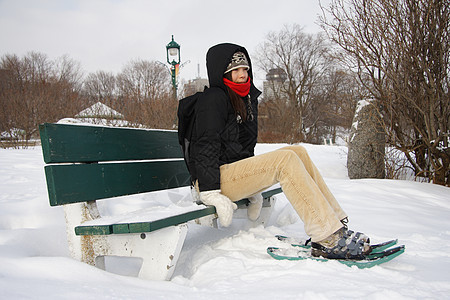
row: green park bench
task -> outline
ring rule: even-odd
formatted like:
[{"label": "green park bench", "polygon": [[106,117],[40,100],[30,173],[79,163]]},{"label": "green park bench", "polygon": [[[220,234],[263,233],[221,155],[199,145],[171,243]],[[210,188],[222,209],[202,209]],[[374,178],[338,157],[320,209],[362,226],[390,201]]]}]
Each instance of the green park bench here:
[{"label": "green park bench", "polygon": [[[190,178],[183,158],[176,131],[164,130],[156,130],[44,123],[39,127],[44,159],[49,201],[51,206],[63,206],[66,220],[69,249],[73,258],[105,270],[105,256],[119,256],[140,258],[142,263],[138,276],[146,279],[169,280],[173,273],[187,234],[189,222],[217,227],[217,217],[215,207],[192,202],[192,205],[176,207],[146,207],[117,216],[101,216],[97,204],[98,200],[105,201],[122,196],[161,191],[190,186]],[[263,223],[267,221],[275,200],[273,196],[282,190],[278,188],[263,192],[264,201],[262,214],[258,221]],[[244,199],[237,202],[239,208],[247,208],[248,200]],[[188,187],[185,194],[190,194]]]}]

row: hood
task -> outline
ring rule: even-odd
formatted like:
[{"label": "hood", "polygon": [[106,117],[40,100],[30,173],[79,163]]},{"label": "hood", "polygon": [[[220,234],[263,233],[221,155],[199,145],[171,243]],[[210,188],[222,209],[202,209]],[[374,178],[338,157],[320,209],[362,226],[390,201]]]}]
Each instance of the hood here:
[{"label": "hood", "polygon": [[247,51],[244,47],[235,44],[227,43],[223,43],[214,46],[209,49],[206,56],[206,63],[209,82],[209,87],[220,87],[226,90],[225,86],[223,82],[223,76],[225,71],[235,52],[240,51],[244,53],[247,57],[250,68],[248,72],[251,79],[253,80],[252,70],[252,66],[250,58]]}]

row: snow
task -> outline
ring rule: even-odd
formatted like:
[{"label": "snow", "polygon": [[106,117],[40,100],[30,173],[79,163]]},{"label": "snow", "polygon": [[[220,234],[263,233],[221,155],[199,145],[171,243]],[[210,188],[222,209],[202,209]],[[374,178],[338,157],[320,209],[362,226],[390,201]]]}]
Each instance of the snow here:
[{"label": "snow", "polygon": [[[370,105],[371,103],[371,101],[367,100],[361,100],[359,101],[358,101],[356,110],[355,112],[355,116],[357,116],[358,116],[359,112],[366,106]],[[355,117],[353,122],[352,124],[352,128],[355,132],[358,129],[359,121],[355,120],[358,118],[356,117]],[[356,135],[353,134],[351,138],[351,140],[352,142]]]},{"label": "snow", "polygon": [[[265,252],[268,246],[283,246],[274,237],[275,233],[306,239],[302,223],[284,196],[278,196],[273,214],[267,226],[255,225],[248,220],[235,218],[229,228],[216,229],[189,224],[190,229],[173,280],[165,282],[144,280],[135,277],[138,262],[114,258],[110,260],[111,269],[119,274],[103,271],[70,258],[65,235],[65,222],[62,207],[49,207],[43,169],[44,165],[40,148],[0,150],[0,299],[241,299],[419,299],[426,298],[449,299],[450,285],[450,195],[448,188],[426,183],[377,179],[349,180],[346,174],[346,147],[304,145],[322,173],[331,190],[349,215],[350,228],[367,233],[374,243],[397,237],[406,247],[406,252],[391,262],[369,269],[350,268],[336,262],[296,261],[276,261]],[[167,192],[120,198],[114,201],[102,202],[102,210],[109,214],[135,209],[141,205],[148,207],[152,205],[190,205],[189,190],[177,189]],[[257,144],[257,153],[269,151],[284,145]]]},{"label": "snow", "polygon": [[359,102],[358,100],[357,107],[355,113],[355,115],[358,115],[361,110],[366,106],[370,105],[371,104],[371,100],[360,100]]},{"label": "snow", "polygon": [[104,116],[102,117],[110,117],[123,118],[124,116],[118,112],[104,104],[100,102],[96,103],[90,107],[83,110],[75,116],[78,117],[84,117],[88,118]]}]

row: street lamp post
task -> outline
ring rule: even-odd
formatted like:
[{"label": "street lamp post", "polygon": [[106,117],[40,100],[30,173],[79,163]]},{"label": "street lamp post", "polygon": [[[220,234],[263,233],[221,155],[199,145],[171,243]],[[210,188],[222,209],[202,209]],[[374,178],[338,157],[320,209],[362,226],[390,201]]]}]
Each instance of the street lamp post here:
[{"label": "street lamp post", "polygon": [[167,57],[167,61],[171,66],[171,71],[172,81],[174,92],[175,98],[177,98],[177,82],[176,78],[178,74],[180,66],[181,59],[180,58],[180,45],[174,41],[174,38],[172,34],[172,40],[166,45]]}]

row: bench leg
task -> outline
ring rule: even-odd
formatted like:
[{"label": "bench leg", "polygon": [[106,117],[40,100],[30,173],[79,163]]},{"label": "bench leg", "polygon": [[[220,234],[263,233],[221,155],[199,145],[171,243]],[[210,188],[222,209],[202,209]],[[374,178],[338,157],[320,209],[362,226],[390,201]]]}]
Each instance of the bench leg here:
[{"label": "bench leg", "polygon": [[161,229],[147,233],[121,234],[86,236],[77,236],[74,231],[74,227],[88,220],[95,219],[98,213],[95,203],[86,204],[83,203],[79,204],[64,205],[67,226],[67,232],[69,248],[71,256],[75,259],[97,267],[101,269],[105,269],[105,256],[114,256],[135,257],[142,258],[142,265],[139,274],[140,278],[156,280],[169,280],[173,273],[187,234],[187,224],[182,224]]},{"label": "bench leg", "polygon": [[93,251],[91,246],[93,242],[90,236],[77,236],[75,233],[74,228],[79,225],[85,222],[98,218],[100,215],[98,211],[97,206],[95,201],[87,203],[79,203],[64,205],[64,210],[66,222],[66,226],[69,251],[72,258],[89,263],[89,264],[94,265],[95,263],[93,259],[89,260],[88,258],[93,256],[89,254]]},{"label": "bench leg", "polygon": [[158,280],[170,280],[174,270],[187,234],[187,224],[180,224],[182,225],[173,226],[148,233],[119,234],[100,236],[83,236],[81,240],[85,239],[89,240],[90,250],[83,257],[82,261],[89,264],[94,265],[99,268],[105,270],[105,256],[137,257],[142,259],[142,265],[138,276],[143,279]]},{"label": "bench leg", "polygon": [[[187,234],[187,224],[176,225],[148,233],[118,234],[103,236],[91,236],[96,241],[93,246],[95,266],[105,270],[104,257],[110,255],[114,256],[135,257],[142,258],[142,265],[138,276],[143,279],[158,280],[170,280],[174,270]],[[107,245],[106,249],[102,245]]]},{"label": "bench leg", "polygon": [[273,196],[266,198],[263,199],[263,205],[259,218],[255,221],[259,224],[263,224],[265,227],[269,221],[275,206],[276,198]]},{"label": "bench leg", "polygon": [[134,254],[144,258],[142,266],[138,276],[145,279],[169,280],[172,276],[178,260],[187,234],[187,224],[181,224],[183,225],[174,226],[156,231],[146,235],[144,247],[140,248],[141,254],[138,253]]}]

